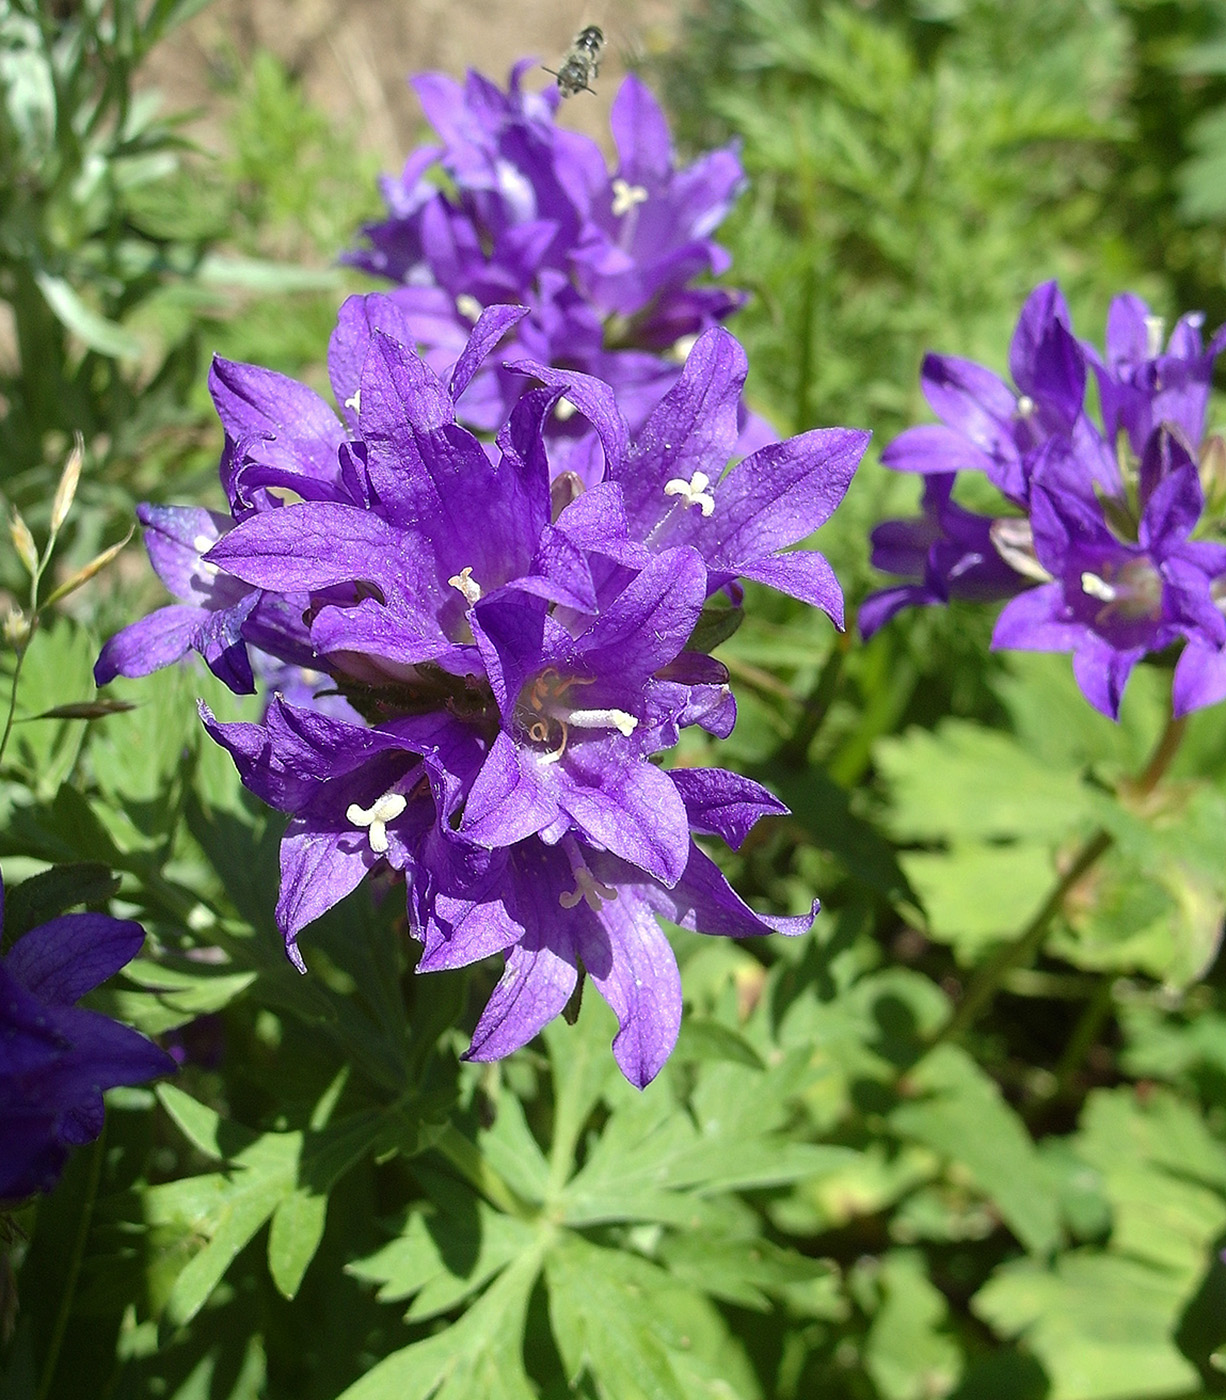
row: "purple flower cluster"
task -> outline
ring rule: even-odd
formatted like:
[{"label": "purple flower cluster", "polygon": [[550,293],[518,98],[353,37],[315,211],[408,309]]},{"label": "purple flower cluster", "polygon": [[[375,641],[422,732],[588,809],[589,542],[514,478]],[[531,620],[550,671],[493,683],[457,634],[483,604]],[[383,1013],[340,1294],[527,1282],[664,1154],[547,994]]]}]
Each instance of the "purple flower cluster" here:
[{"label": "purple flower cluster", "polygon": [[[139,1033],[100,1014],[74,1006],[80,998],[125,966],[139,951],[145,934],[138,924],[95,913],[62,915],[24,934],[0,960],[0,1201],[17,1199],[53,1188],[71,1149],[96,1139],[103,1126],[102,1090],[119,1085],[134,1085],[178,1069],[172,1058]],[[3,908],[3,886],[0,882],[0,913]]]},{"label": "purple flower cluster", "polygon": [[[619,162],[611,173],[597,144],[554,123],[560,95],[556,85],[537,93],[520,85],[534,62],[524,59],[513,68],[507,92],[472,71],[463,84],[438,73],[418,75],[412,83],[441,143],[414,151],[401,174],[381,182],[390,217],[363,229],[368,246],[346,255],[345,261],[402,285],[393,295],[420,351],[439,374],[456,359],[483,307],[514,302],[529,309],[515,334],[512,354],[582,371],[614,386],[631,430],[636,432],[680,371],[676,349],[738,308],[743,294],[710,285],[692,286],[696,278],[726,271],[729,256],[710,237],[745,183],[734,147],[717,150],[678,170],[666,119],[648,89],[633,74],[625,79],[612,107],[611,124]],[[495,431],[521,391],[513,375],[490,366],[475,375],[457,411],[460,421],[476,430]],[[587,482],[599,468],[599,444],[564,399],[546,429],[569,454],[565,464]],[[742,454],[772,439],[768,425],[742,411]],[[439,166],[452,187],[449,194],[425,176]]]},{"label": "purple flower cluster", "polygon": [[[141,514],[154,567],[181,600],[113,637],[98,662],[97,680],[146,673],[195,649],[234,690],[251,689],[254,666],[311,667],[325,693],[322,705],[275,696],[261,724],[203,721],[259,797],[291,816],[282,846],[277,920],[296,964],[299,932],[376,870],[400,872],[423,973],[503,954],[506,969],[476,1028],[469,1056],[495,1059],[522,1045],[565,1007],[585,972],[619,1017],[614,1054],[629,1080],[643,1086],[657,1073],[675,1041],[681,1008],[677,967],[656,915],[702,933],[736,936],[807,930],[812,918],[768,919],[746,907],[692,838],[714,834],[737,846],[759,816],[784,810],[763,787],[721,769],[662,770],[653,760],[690,724],[726,736],[736,716],[724,666],[690,644],[707,600],[752,578],[820,607],[841,624],[842,593],[820,553],[790,549],[828,518],[844,494],[869,435],[844,429],[815,430],[762,448],[730,468],[746,366],[741,346],[720,327],[701,335],[676,382],[635,436],[606,381],[530,360],[503,367],[532,386],[517,398],[491,449],[457,421],[456,401],[481,372],[488,352],[528,314],[523,307],[487,307],[442,378],[414,348],[415,330],[399,298],[371,294],[345,302],[328,356],[339,417],[311,389],[262,368],[216,361],[210,387],[227,435],[220,469],[231,512],[144,507]],[[587,480],[559,467],[545,429],[563,393],[593,431],[602,458]]]},{"label": "purple flower cluster", "polygon": [[[1145,656],[1181,644],[1173,682],[1173,708],[1178,715],[1226,698],[1226,550],[1205,503],[1219,496],[1220,439],[1204,437],[1213,358],[1226,346],[1226,327],[1204,344],[1199,315],[1183,316],[1165,341],[1161,322],[1136,295],[1119,295],[1109,309],[1105,356],[1073,335],[1068,309],[1055,282],[1037,287],[1023,308],[1009,352],[1013,388],[984,367],[956,358],[929,354],[921,369],[924,393],[940,422],[907,430],[884,450],[883,464],[924,476],[921,518],[884,523],[872,533],[873,565],[908,580],[865,599],[859,621],[866,637],[906,606],[947,603],[950,599],[1008,600],[995,626],[994,647],[1072,652],[1075,676],[1086,698],[1114,719],[1132,668]],[[1009,509],[994,517],[971,512],[952,500],[956,475],[963,471],[981,472],[1001,492]],[[1084,403],[1091,374],[1096,382],[1102,423],[1090,418]]]}]

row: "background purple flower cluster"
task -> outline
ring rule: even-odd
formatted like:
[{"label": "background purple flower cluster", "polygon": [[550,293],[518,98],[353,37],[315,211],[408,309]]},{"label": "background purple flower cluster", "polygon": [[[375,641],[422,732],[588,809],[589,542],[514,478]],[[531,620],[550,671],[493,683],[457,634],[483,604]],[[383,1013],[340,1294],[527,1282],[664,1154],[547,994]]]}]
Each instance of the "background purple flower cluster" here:
[{"label": "background purple flower cluster", "polygon": [[[103,1090],[118,1085],[135,1085],[178,1069],[172,1058],[138,1032],[74,1003],[122,968],[138,953],[146,935],[138,923],[89,912],[61,915],[21,935],[0,959],[0,1184],[0,1201],[18,1199],[54,1187],[71,1149],[93,1141],[103,1129]],[[4,889],[0,882],[0,917],[4,906]]]},{"label": "background purple flower cluster", "polygon": [[[944,603],[953,598],[1008,599],[992,638],[994,647],[1072,652],[1076,680],[1092,705],[1115,719],[1131,669],[1144,656],[1182,643],[1173,681],[1173,709],[1177,716],[1226,698],[1226,546],[1205,502],[1220,498],[1221,440],[1205,437],[1205,418],[1214,358],[1226,345],[1226,327],[1204,344],[1199,315],[1185,315],[1165,340],[1161,320],[1134,294],[1115,297],[1108,316],[1105,355],[1073,335],[1067,306],[1055,282],[1034,290],[1023,308],[1009,352],[1013,388],[981,365],[948,356],[927,355],[921,372],[924,393],[941,423],[908,429],[884,450],[883,464],[924,476],[921,518],[883,523],[872,535],[874,565],[909,581],[866,598],[859,619],[866,637],[906,606]],[[960,471],[982,472],[1004,496],[1011,512],[987,517],[966,509],[952,499]],[[1090,418],[1084,404],[1091,375],[1097,386],[1102,422]]]},{"label": "background purple flower cluster", "polygon": [[[677,1037],[681,1000],[677,966],[655,915],[701,932],[736,936],[808,929],[812,917],[765,919],[741,902],[692,837],[714,834],[737,846],[758,817],[785,809],[757,783],[717,768],[663,772],[652,760],[693,723],[726,736],[736,716],[724,666],[689,644],[708,598],[754,578],[842,618],[840,587],[820,553],[789,550],[826,519],[842,498],[869,435],[844,429],[815,430],[763,448],[724,472],[735,445],[746,364],[740,345],[722,328],[706,332],[636,438],[608,382],[530,360],[504,367],[532,387],[517,399],[491,450],[457,421],[456,404],[498,341],[527,317],[525,307],[487,307],[444,379],[414,350],[415,326],[399,298],[371,295],[346,301],[328,352],[338,416],[306,386],[255,366],[216,361],[210,386],[227,435],[220,469],[231,515],[190,508],[143,508],[151,560],[179,601],[124,630],[103,649],[96,678],[145,674],[195,649],[232,689],[251,690],[255,668],[310,666],[323,695],[304,704],[276,694],[262,724],[205,722],[254,792],[291,817],[282,846],[278,921],[296,964],[299,931],[377,870],[404,875],[410,929],[422,945],[419,971],[455,967],[503,952],[507,968],[475,1030],[470,1057],[495,1058],[521,1046],[565,1007],[585,972],[620,1019],[613,1050],[628,1079],[642,1086],[656,1074]],[[563,393],[590,427],[601,451],[600,479],[585,481],[553,462],[546,427]]]},{"label": "background purple flower cluster", "polygon": [[[559,90],[529,91],[520,84],[534,62],[524,59],[513,68],[507,92],[473,71],[462,84],[441,73],[420,74],[411,82],[441,142],[412,152],[401,175],[381,181],[389,218],[364,227],[368,247],[346,254],[345,261],[402,285],[393,295],[427,361],[439,373],[456,359],[483,307],[512,301],[529,309],[515,333],[514,352],[544,363],[578,369],[612,384],[632,431],[640,428],[663,393],[676,381],[687,344],[741,305],[744,294],[693,281],[727,270],[729,255],[710,238],[745,183],[734,147],[717,150],[678,170],[665,117],[648,88],[633,74],[624,79],[610,114],[619,163],[611,172],[596,143],[554,124]],[[473,429],[493,431],[502,423],[521,389],[513,376],[494,366],[476,374],[457,413]],[[587,426],[562,400],[547,428],[568,466],[586,480],[599,471],[599,449]],[[742,410],[740,452],[749,452],[774,437],[766,423]],[[451,186],[446,193],[426,175],[439,166]]]}]

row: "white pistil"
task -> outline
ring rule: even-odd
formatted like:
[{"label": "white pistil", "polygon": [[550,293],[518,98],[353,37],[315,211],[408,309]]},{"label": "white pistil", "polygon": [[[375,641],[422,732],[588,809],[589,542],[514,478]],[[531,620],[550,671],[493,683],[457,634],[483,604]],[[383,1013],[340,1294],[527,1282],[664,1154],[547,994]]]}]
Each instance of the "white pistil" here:
[{"label": "white pistil", "polygon": [[617,891],[605,885],[596,878],[586,866],[580,864],[573,870],[576,886],[573,891],[563,891],[558,896],[558,902],[565,910],[574,909],[582,899],[594,913],[600,913],[604,902],[616,899]]},{"label": "white pistil", "polygon": [[1028,418],[1034,414],[1036,407],[1034,399],[1030,395],[1023,394],[1019,396],[1017,403],[1017,417],[1024,419]]},{"label": "white pistil", "polygon": [[1163,346],[1165,325],[1162,317],[1154,315],[1144,317],[1145,321],[1147,344],[1147,359],[1157,358],[1161,354]]},{"label": "white pistil", "polygon": [[378,797],[367,810],[355,803],[350,804],[346,811],[346,819],[356,827],[366,828],[370,848],[375,853],[381,855],[387,852],[389,845],[385,824],[399,817],[407,808],[407,800],[404,795],[393,790]]},{"label": "white pistil", "polygon": [[561,397],[554,407],[554,415],[558,422],[565,423],[578,411],[576,407],[567,397]]},{"label": "white pistil", "polygon": [[675,496],[681,498],[687,507],[698,506],[704,518],[711,517],[715,507],[714,497],[707,489],[710,485],[710,479],[706,473],[699,470],[694,472],[688,482],[680,478],[673,478],[666,482],[663,489],[666,496]]},{"label": "white pistil", "polygon": [[1118,597],[1118,592],[1114,587],[1099,576],[1086,570],[1080,577],[1080,585],[1083,592],[1088,596],[1107,603],[1115,602]]},{"label": "white pistil", "polygon": [[[198,555],[202,556],[218,543],[217,539],[200,534],[193,539],[192,544]],[[207,578],[215,577],[219,571],[218,566],[201,558],[198,564],[199,572]]]},{"label": "white pistil", "polygon": [[359,386],[350,397],[344,400],[343,407],[352,411],[355,415],[361,413],[360,405],[361,391]]},{"label": "white pistil", "polygon": [[460,293],[456,298],[455,302],[457,313],[474,325],[480,317],[484,308],[479,300],[470,293]]},{"label": "white pistil", "polygon": [[632,186],[625,180],[619,177],[612,181],[613,200],[611,206],[611,212],[615,218],[620,218],[648,199],[648,192],[644,187],[636,185]]},{"label": "white pistil", "polygon": [[460,573],[448,579],[448,584],[461,593],[470,607],[476,604],[483,596],[482,588],[472,577],[472,566],[465,566]]},{"label": "white pistil", "polygon": [[638,726],[637,718],[617,708],[580,710],[575,710],[551,707],[550,712],[572,727],[583,729],[594,729],[615,728],[626,737],[630,737]]}]

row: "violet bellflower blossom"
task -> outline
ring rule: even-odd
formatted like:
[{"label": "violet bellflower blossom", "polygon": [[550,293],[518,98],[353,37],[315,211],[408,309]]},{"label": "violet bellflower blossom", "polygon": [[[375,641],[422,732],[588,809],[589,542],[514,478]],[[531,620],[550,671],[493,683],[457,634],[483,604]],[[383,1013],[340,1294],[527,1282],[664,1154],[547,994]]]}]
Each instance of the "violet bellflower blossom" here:
[{"label": "violet bellflower blossom", "polygon": [[[538,93],[522,86],[534,62],[524,59],[513,67],[507,92],[473,71],[462,84],[443,74],[422,74],[411,81],[441,143],[412,153],[401,176],[381,181],[390,217],[363,229],[368,246],[346,254],[343,260],[401,285],[394,295],[412,327],[415,342],[436,372],[456,357],[483,306],[516,301],[529,309],[506,355],[576,368],[614,385],[621,410],[636,431],[680,373],[674,350],[738,309],[744,294],[694,281],[727,270],[729,255],[710,238],[745,183],[734,147],[712,151],[687,167],[678,167],[666,119],[648,88],[635,75],[626,76],[612,106],[611,125],[619,160],[611,172],[593,140],[554,124],[559,95],[555,84]],[[503,421],[522,386],[509,373],[491,366],[475,377],[458,415],[467,426],[491,432]],[[563,401],[546,429],[574,454],[570,465],[584,477],[592,443]],[[743,453],[774,437],[766,424],[741,410]],[[441,191],[426,175],[436,163],[450,179],[452,193]]]},{"label": "violet bellflower blossom", "polygon": [[[138,924],[95,913],[64,914],[23,934],[0,960],[0,1200],[14,1200],[53,1188],[71,1149],[96,1139],[103,1126],[102,1090],[119,1085],[135,1085],[177,1070],[172,1058],[136,1031],[74,1003],[129,962],[140,949],[145,934]],[[0,912],[3,907],[3,887],[0,883]]]},{"label": "violet bellflower blossom", "polygon": [[[1197,315],[1182,318],[1164,349],[1160,325],[1137,296],[1116,297],[1109,312],[1106,356],[1073,337],[1066,305],[1053,283],[1037,288],[1024,306],[1009,356],[1016,392],[989,371],[966,362],[928,355],[923,370],[924,391],[943,423],[906,430],[882,455],[885,465],[925,476],[924,514],[919,520],[887,522],[873,532],[873,563],[906,581],[866,598],[860,620],[866,637],[905,606],[948,602],[952,598],[1009,598],[994,632],[993,647],[1071,652],[1077,682],[1093,706],[1116,719],[1127,678],[1144,656],[1178,646],[1172,699],[1176,715],[1226,697],[1226,550],[1222,520],[1206,506],[1206,484],[1214,476],[1215,440],[1205,440],[1204,424],[1213,359],[1226,345],[1226,329],[1204,344]],[[951,500],[957,474],[981,470],[1005,498],[1000,516],[977,515]],[[1088,371],[1097,379],[1104,424],[1098,425],[1083,408]]]},{"label": "violet bellflower blossom", "polygon": [[[470,1057],[495,1058],[525,1043],[562,1008],[586,974],[620,1021],[613,1051],[626,1077],[642,1086],[657,1073],[675,1042],[681,1011],[677,969],[656,915],[709,935],[801,933],[812,919],[771,919],[748,910],[693,839],[697,833],[739,844],[755,819],[784,809],[763,787],[717,768],[668,774],[653,761],[691,724],[726,735],[736,716],[723,665],[689,645],[707,599],[750,577],[813,603],[840,621],[842,593],[822,555],[796,548],[838,505],[867,442],[867,433],[820,429],[760,450],[730,468],[746,366],[740,346],[719,327],[700,336],[674,386],[635,435],[610,384],[580,372],[522,360],[513,369],[539,383],[516,400],[491,452],[457,421],[456,401],[496,339],[478,325],[445,383],[398,332],[398,304],[376,295],[347,302],[329,359],[345,426],[332,462],[313,452],[294,419],[259,410],[264,393],[290,403],[287,384],[249,366],[226,366],[227,466],[233,521],[200,561],[229,586],[298,613],[298,632],[268,626],[247,644],[293,664],[302,651],[350,706],[350,718],[274,698],[262,724],[205,723],[254,793],[291,817],[282,845],[277,920],[296,965],[301,930],[377,870],[404,877],[410,930],[422,946],[419,971],[461,966],[501,952],[506,970],[475,1030]],[[564,392],[600,443],[600,476],[587,484],[552,461],[546,424]],[[243,435],[234,400],[261,430]],[[295,503],[283,504],[273,487],[293,489]]]}]

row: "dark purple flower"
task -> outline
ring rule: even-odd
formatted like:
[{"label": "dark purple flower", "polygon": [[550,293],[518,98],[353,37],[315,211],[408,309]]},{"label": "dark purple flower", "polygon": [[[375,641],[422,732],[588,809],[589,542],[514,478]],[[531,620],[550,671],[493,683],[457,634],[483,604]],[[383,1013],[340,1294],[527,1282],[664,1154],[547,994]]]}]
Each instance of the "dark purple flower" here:
[{"label": "dark purple flower", "polygon": [[[300,931],[376,872],[397,871],[406,884],[410,930],[423,943],[422,972],[504,954],[507,970],[474,1034],[473,1057],[500,1055],[532,1038],[587,973],[620,1018],[615,1054],[630,1080],[642,1085],[656,1073],[675,1041],[680,1004],[676,967],[654,915],[715,935],[800,931],[810,920],[766,920],[747,909],[692,840],[696,832],[739,843],[756,818],[783,808],[758,785],[716,769],[669,775],[655,762],[689,724],[727,735],[736,716],[725,667],[690,645],[707,598],[749,577],[809,600],[841,620],[842,594],[823,556],[795,546],[826,520],[845,492],[868,434],[832,428],[769,446],[727,469],[736,439],[744,353],[723,329],[707,330],[635,441],[613,388],[594,377],[529,361],[512,367],[539,382],[519,395],[494,444],[482,443],[458,422],[457,403],[501,333],[524,313],[518,308],[487,308],[444,382],[407,342],[395,302],[372,296],[345,303],[329,360],[344,429],[340,439],[302,391],[247,367],[227,366],[220,401],[228,421],[225,473],[234,521],[216,526],[217,543],[190,567],[298,620],[291,647],[271,629],[250,638],[260,669],[308,664],[317,675],[309,709],[275,695],[261,724],[220,724],[205,711],[207,729],[232,755],[245,785],[291,818],[282,845],[278,922],[296,966]],[[563,392],[596,443],[586,480],[556,468],[546,427]]]},{"label": "dark purple flower", "polygon": [[[483,307],[513,301],[529,309],[506,353],[550,365],[573,367],[615,386],[622,411],[636,430],[677,377],[686,342],[738,309],[744,295],[694,280],[727,270],[728,256],[710,237],[745,184],[734,147],[709,153],[688,167],[678,169],[665,117],[646,86],[628,75],[612,106],[612,129],[620,160],[611,173],[594,141],[555,125],[558,91],[528,92],[521,81],[534,64],[526,59],[513,67],[507,92],[471,71],[462,85],[441,74],[420,75],[412,83],[442,143],[411,156],[401,177],[381,184],[390,218],[362,230],[369,246],[345,255],[343,260],[401,285],[394,295],[419,350],[436,373],[454,357]],[[459,410],[462,423],[490,432],[504,420],[523,386],[492,366],[479,373]],[[576,455],[564,464],[583,477],[588,445],[562,405],[547,431]],[[741,409],[742,454],[774,439],[768,425]],[[443,193],[426,176],[436,162],[451,180],[451,193]]]},{"label": "dark purple flower", "polygon": [[[65,914],[25,933],[0,960],[0,1199],[16,1199],[53,1188],[71,1149],[96,1139],[103,1126],[103,1090],[114,1086],[139,1084],[177,1069],[172,1058],[137,1032],[98,1013],[74,1006],[78,1000],[127,964],[140,949],[145,934],[138,924],[95,913]],[[0,882],[0,913],[3,906],[3,886]]]},{"label": "dark purple flower", "polygon": [[[1111,304],[1105,358],[1073,338],[1064,301],[1050,282],[1027,300],[1011,349],[1010,366],[1019,394],[981,366],[931,355],[925,361],[923,387],[942,424],[909,429],[884,451],[883,463],[926,476],[922,519],[883,523],[873,533],[873,564],[908,581],[866,598],[859,615],[866,636],[904,607],[944,602],[953,597],[1011,597],[997,622],[993,646],[1072,652],[1075,676],[1090,702],[1114,719],[1131,670],[1142,657],[1180,644],[1172,699],[1178,714],[1226,696],[1226,624],[1222,608],[1226,546],[1202,537],[1210,525],[1200,471],[1213,484],[1212,444],[1203,467],[1197,461],[1213,359],[1226,344],[1226,330],[1203,347],[1198,315],[1181,319],[1164,350],[1159,327],[1140,298],[1122,295]],[[982,470],[1023,517],[1006,513],[995,519],[965,512],[950,499],[957,470]],[[1104,422],[1101,430],[1082,409],[1087,363],[1095,368]]]},{"label": "dark purple flower", "polygon": [[1068,310],[1057,284],[1050,282],[1037,287],[1025,303],[1010,347],[1009,364],[1016,390],[983,366],[959,358],[927,354],[920,374],[924,395],[942,423],[909,428],[884,449],[881,462],[894,469],[946,475],[963,470],[982,470],[1006,497],[1024,507],[1028,489],[1028,462],[1032,453],[1054,434],[1072,434],[1082,408],[1087,370],[1081,349],[1072,335]]},{"label": "dark purple flower", "polygon": [[1182,444],[1156,433],[1146,453],[1150,462],[1165,454],[1163,471],[1142,469],[1142,488],[1135,540],[1123,539],[1110,526],[1101,501],[1089,487],[1075,455],[1061,445],[1050,443],[1032,478],[1030,519],[1036,558],[1052,579],[1008,603],[997,622],[992,645],[1017,649],[1072,651],[1075,677],[1088,700],[1104,713],[1116,719],[1125,684],[1137,661],[1197,632],[1224,638],[1223,619],[1211,600],[1209,570],[1222,559],[1221,547],[1188,539],[1200,517],[1204,502],[1196,467]]},{"label": "dark purple flower", "polygon": [[1111,301],[1106,328],[1106,355],[1101,357],[1092,345],[1082,344],[1097,377],[1106,439],[1113,443],[1120,432],[1127,433],[1133,452],[1140,457],[1154,430],[1163,425],[1180,433],[1194,451],[1202,440],[1214,359],[1226,345],[1226,327],[1221,328],[1205,347],[1201,334],[1204,317],[1196,312],[1180,318],[1163,347],[1163,323],[1140,297],[1125,293]]},{"label": "dark purple flower", "polygon": [[873,567],[913,581],[874,593],[861,605],[857,623],[866,639],[906,606],[946,605],[951,599],[994,601],[1009,598],[1030,585],[1035,574],[1024,575],[1001,555],[1001,540],[1027,522],[1009,517],[994,519],[967,510],[951,500],[954,474],[925,476],[920,518],[884,522],[871,533]]}]

